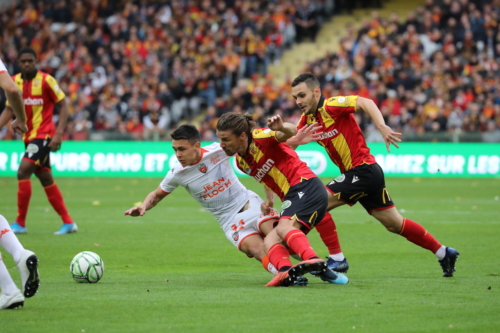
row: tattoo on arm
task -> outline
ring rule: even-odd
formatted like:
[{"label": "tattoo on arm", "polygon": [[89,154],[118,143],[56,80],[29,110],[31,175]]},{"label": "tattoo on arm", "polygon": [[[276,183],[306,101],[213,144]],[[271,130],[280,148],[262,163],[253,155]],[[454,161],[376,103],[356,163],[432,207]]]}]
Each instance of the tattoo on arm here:
[{"label": "tattoo on arm", "polygon": [[150,207],[153,208],[159,201],[158,197],[154,195],[150,198],[149,203]]}]

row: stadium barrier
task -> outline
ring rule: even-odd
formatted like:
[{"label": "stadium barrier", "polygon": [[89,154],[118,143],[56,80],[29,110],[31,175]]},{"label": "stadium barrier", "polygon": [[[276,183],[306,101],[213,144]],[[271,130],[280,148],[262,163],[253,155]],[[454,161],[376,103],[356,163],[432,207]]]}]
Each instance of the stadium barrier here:
[{"label": "stadium barrier", "polygon": [[[485,177],[496,178],[500,177],[500,144],[492,143],[423,143],[403,142],[400,149],[391,146],[391,153],[387,153],[384,143],[369,143],[372,152],[388,177]],[[63,143],[61,151],[50,154],[54,175],[72,177],[76,176],[87,177],[101,176],[108,177],[163,177],[176,160],[175,155],[170,142],[125,142],[121,141],[107,142],[86,142],[68,141]],[[322,147],[314,142],[297,148],[298,155],[321,177],[334,178],[340,174],[339,170],[331,161]],[[22,149],[23,145],[20,141],[0,141],[0,177],[8,177],[15,176],[21,159],[24,153]],[[236,170],[239,175],[245,176],[241,171]]]}]

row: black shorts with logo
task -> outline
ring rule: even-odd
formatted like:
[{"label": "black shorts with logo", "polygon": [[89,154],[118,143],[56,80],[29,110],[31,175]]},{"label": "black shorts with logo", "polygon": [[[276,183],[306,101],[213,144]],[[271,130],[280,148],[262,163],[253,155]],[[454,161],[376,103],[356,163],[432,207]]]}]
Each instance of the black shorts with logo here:
[{"label": "black shorts with logo", "polygon": [[358,202],[370,213],[374,210],[381,210],[393,207],[394,204],[385,186],[385,180],[382,168],[377,163],[369,165],[365,164],[361,165],[349,170],[332,181],[326,187],[331,193],[339,199],[351,206]]},{"label": "black shorts with logo", "polygon": [[317,177],[309,179],[304,179],[302,182],[290,187],[289,191],[284,198],[280,215],[281,218],[296,218],[299,222],[303,224],[306,229],[309,230],[322,220],[327,211],[328,199],[328,194],[323,183]]},{"label": "black shorts with logo", "polygon": [[51,140],[50,138],[46,139],[35,139],[25,144],[25,153],[22,159],[28,160],[39,166],[35,172],[41,171],[45,169],[51,169],[50,162],[50,149],[49,144]]}]

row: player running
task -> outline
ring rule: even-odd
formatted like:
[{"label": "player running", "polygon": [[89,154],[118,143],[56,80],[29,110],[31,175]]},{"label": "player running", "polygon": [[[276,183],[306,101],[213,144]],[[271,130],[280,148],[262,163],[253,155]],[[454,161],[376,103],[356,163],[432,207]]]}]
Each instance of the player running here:
[{"label": "player running", "polygon": [[[14,82],[21,91],[26,110],[28,131],[22,136],[25,144],[25,152],[17,173],[18,183],[18,214],[15,222],[10,226],[15,233],[22,234],[27,233],[26,218],[32,193],[31,179],[33,172],[40,181],[51,204],[63,221],[63,226],[54,234],[65,234],[77,232],[77,226],[69,215],[61,193],[53,178],[50,161],[50,151],[54,152],[60,149],[64,130],[67,122],[68,110],[64,92],[59,87],[55,79],[49,74],[36,70],[36,52],[30,47],[19,50],[18,62],[21,68],[21,72],[13,77]],[[0,116],[0,129],[12,119],[14,106],[9,99],[4,110]],[[59,121],[57,129],[52,119],[55,105],[59,106]]]},{"label": "player running", "polygon": [[[254,129],[255,123],[250,115],[245,115],[229,112],[221,116],[216,127],[221,146],[225,153],[230,156],[236,155],[238,168],[266,186],[267,201],[263,208],[269,208],[274,200],[269,194],[271,190],[278,195],[283,203],[279,223],[265,238],[265,242],[269,260],[280,272],[265,286],[285,286],[294,282],[299,276],[312,271],[320,272],[324,275],[331,275],[331,283],[345,284],[349,281],[346,276],[340,273],[338,275],[328,269],[326,262],[318,257],[302,229],[309,231],[323,218],[326,212],[328,200],[327,193],[322,183],[310,169],[285,142],[289,138],[296,134],[297,130],[293,124],[283,122],[278,115],[267,120],[269,129]],[[280,243],[284,240],[287,246],[301,257],[303,261],[293,267],[290,261],[287,249]]]},{"label": "player running", "polygon": [[[262,262],[264,269],[276,275],[277,271],[267,258],[263,240],[264,235],[270,232],[279,214],[275,209],[271,209],[267,214],[262,214],[260,208],[263,201],[258,195],[244,187],[235,174],[232,168],[228,157],[217,143],[202,147],[200,145],[201,135],[193,125],[182,125],[172,133],[172,145],[178,161],[168,173],[155,191],[148,194],[141,206],[133,207],[123,213],[124,215],[141,216],[154,207],[164,198],[180,186],[184,187],[195,200],[217,219],[227,238],[233,245],[248,256],[253,257]],[[297,281],[296,285],[307,285],[307,279]]]},{"label": "player running", "polygon": [[[0,245],[8,252],[12,255],[21,275],[22,287],[22,292],[18,289],[8,271],[3,261],[0,252],[0,309],[14,309],[24,305],[24,297],[28,298],[34,296],[39,286],[39,277],[37,268],[38,260],[34,253],[24,248],[12,231],[6,219],[0,214]],[[19,134],[23,134],[27,132],[26,117],[24,106],[21,94],[19,90],[12,79],[8,74],[3,62],[0,59],[0,87],[5,91],[7,98],[11,104],[16,118],[11,124],[12,129]]]},{"label": "player running", "polygon": [[[390,153],[390,143],[399,148],[401,133],[394,132],[386,124],[379,109],[372,100],[356,96],[337,96],[326,99],[321,93],[319,81],[310,73],[298,75],[292,83],[292,94],[303,113],[297,125],[297,130],[313,124],[320,127],[320,131],[312,138],[325,148],[331,159],[340,169],[342,175],[336,178],[326,186],[331,194],[328,197],[328,210],[347,204],[351,206],[359,201],[365,209],[386,227],[388,231],[401,235],[411,242],[428,250],[436,255],[444,273],[443,277],[452,277],[455,270],[455,263],[459,254],[457,250],[445,246],[440,243],[420,224],[400,215],[387,191],[383,172],[367,146],[363,134],[352,113],[362,110],[368,114],[381,133],[385,141],[387,149]],[[304,144],[311,140],[292,138],[286,142],[294,148],[299,144]]]}]

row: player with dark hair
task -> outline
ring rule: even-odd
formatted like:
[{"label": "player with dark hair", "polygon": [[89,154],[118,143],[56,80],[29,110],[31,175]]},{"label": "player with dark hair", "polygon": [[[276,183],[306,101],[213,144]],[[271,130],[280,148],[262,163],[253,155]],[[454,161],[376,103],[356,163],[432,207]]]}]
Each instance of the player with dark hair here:
[{"label": "player with dark hair", "polygon": [[[202,147],[200,145],[201,135],[193,125],[182,125],[171,134],[173,148],[178,161],[167,174],[156,190],[148,194],[141,206],[132,207],[123,214],[133,216],[142,216],[170,193],[180,186],[184,187],[193,198],[217,219],[227,238],[232,244],[242,252],[261,261],[263,268],[274,274],[278,273],[274,266],[270,264],[264,247],[263,237],[272,230],[273,224],[278,219],[278,213],[274,208],[262,215],[260,207],[263,201],[258,195],[244,187],[235,174],[228,157],[217,143]],[[295,285],[302,286],[307,284],[307,278],[296,281]]]},{"label": "player with dark hair", "polygon": [[[293,124],[283,122],[279,115],[268,119],[268,129],[254,129],[255,123],[250,115],[243,115],[230,112],[222,115],[217,124],[216,131],[220,141],[220,145],[228,156],[236,155],[238,168],[252,177],[257,181],[265,185],[267,201],[262,206],[263,212],[267,210],[274,201],[274,194],[278,195],[283,203],[279,221],[276,227],[268,234],[264,240],[270,262],[280,271],[266,286],[285,286],[291,284],[300,276],[312,271],[329,276],[330,283],[344,284],[348,282],[347,277],[340,273],[336,274],[328,268],[326,261],[320,259],[312,248],[303,230],[307,232],[313,228],[325,215],[328,201],[328,196],[323,184],[310,169],[285,142],[298,132]],[[288,250],[280,243],[284,241],[290,249],[301,257],[303,261],[294,266],[290,262]]]},{"label": "player with dark hair", "polygon": [[[28,298],[34,296],[38,288],[39,282],[38,267],[38,259],[34,252],[24,249],[24,248],[12,231],[6,219],[0,214],[0,244],[8,253],[12,255],[21,275],[22,287],[22,293],[17,287],[9,273],[0,253],[0,309],[14,309],[24,305],[24,297]],[[8,99],[12,106],[13,112],[16,117],[11,126],[16,133],[23,134],[27,132],[26,117],[22,96],[18,88],[8,73],[3,63],[0,59],[0,86],[6,93]]]},{"label": "player with dark hair", "polygon": [[[363,134],[354,117],[353,112],[366,111],[383,136],[388,152],[391,144],[399,148],[398,144],[401,134],[393,131],[386,124],[379,109],[372,100],[356,96],[337,96],[327,99],[322,95],[319,82],[310,72],[298,76],[292,83],[292,95],[303,113],[297,126],[299,130],[312,124],[320,127],[320,131],[316,133],[313,139],[325,148],[332,161],[339,167],[342,175],[330,182],[327,187],[330,193],[328,197],[328,210],[347,204],[351,206],[359,201],[363,207],[391,232],[401,235],[411,242],[433,252],[437,257],[444,273],[443,277],[452,277],[455,270],[455,263],[459,254],[457,250],[442,245],[420,224],[400,215],[387,191],[383,172],[367,146]],[[293,137],[286,142],[292,147],[309,142],[311,139]]]},{"label": "player with dark hair", "polygon": [[[63,135],[68,116],[68,109],[64,94],[53,77],[46,73],[36,70],[36,52],[31,48],[24,48],[19,51],[18,61],[22,72],[12,77],[22,94],[26,110],[28,131],[22,136],[25,144],[25,152],[17,173],[18,183],[18,214],[15,222],[11,226],[13,232],[21,234],[27,232],[26,223],[26,218],[32,193],[32,188],[30,179],[33,173],[39,179],[51,204],[63,221],[63,226],[54,234],[66,234],[76,232],[77,226],[69,215],[61,193],[53,178],[50,162],[50,151],[54,152],[60,149]],[[9,100],[4,110],[0,116],[0,129],[13,117],[13,110]],[[57,129],[52,119],[55,105],[59,106],[59,121]]]}]

